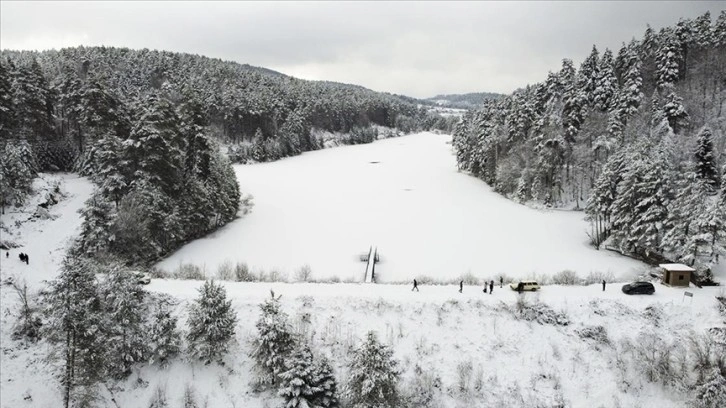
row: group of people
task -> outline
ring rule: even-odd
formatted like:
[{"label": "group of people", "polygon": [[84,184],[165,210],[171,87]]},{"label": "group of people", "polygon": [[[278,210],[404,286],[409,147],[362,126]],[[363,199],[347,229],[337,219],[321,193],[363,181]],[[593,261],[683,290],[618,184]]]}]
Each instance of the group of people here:
[{"label": "group of people", "polygon": [[[25,262],[28,266],[29,264],[29,256],[26,254],[21,252],[19,255],[19,258],[21,262]],[[6,251],[6,258],[9,258],[9,251]]]},{"label": "group of people", "polygon": [[[483,292],[487,294],[487,285],[488,287],[488,293],[492,294],[493,292],[494,284],[494,280],[490,280],[488,283],[484,281],[484,285]],[[413,279],[413,287],[411,291],[419,291],[417,279]],[[459,287],[459,293],[463,293],[464,280],[460,280]],[[500,288],[504,287],[503,286],[503,277],[500,277]]]}]

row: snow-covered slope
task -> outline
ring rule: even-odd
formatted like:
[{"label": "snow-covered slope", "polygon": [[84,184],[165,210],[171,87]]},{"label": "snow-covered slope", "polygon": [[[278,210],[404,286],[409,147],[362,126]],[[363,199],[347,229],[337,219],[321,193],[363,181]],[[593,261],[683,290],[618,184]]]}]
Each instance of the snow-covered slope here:
[{"label": "snow-covered slope", "polygon": [[630,275],[643,264],[605,251],[596,251],[588,245],[588,226],[581,212],[535,210],[513,202],[499,195],[480,180],[458,171],[449,144],[450,136],[424,133],[367,144],[313,152],[275,162],[235,167],[242,191],[254,195],[254,207],[251,213],[209,236],[187,245],[158,265],[164,270],[173,270],[181,263],[193,263],[204,267],[211,276],[223,261],[246,262],[254,269],[275,270],[291,275],[304,264],[309,264],[315,278],[363,279],[365,265],[358,257],[373,245],[378,246],[381,262],[376,268],[377,280],[387,282],[409,280],[418,275],[447,280],[469,273],[482,278],[492,278],[499,274],[517,277],[551,274],[570,268],[583,276],[592,271],[611,272],[615,276]]},{"label": "snow-covered slope", "polygon": [[[2,240],[14,243],[17,247],[0,253],[0,278],[4,279],[11,276],[24,279],[33,287],[41,281],[54,278],[59,270],[66,248],[77,235],[83,219],[78,211],[83,208],[85,202],[93,192],[93,184],[85,178],[72,174],[42,174],[34,181],[33,188],[34,194],[29,197],[28,203],[21,208],[8,207],[0,219],[2,223]],[[48,206],[47,213],[37,205],[46,200],[47,194],[53,191],[56,185],[59,186],[61,198],[57,204]],[[29,261],[27,265],[19,260],[18,256],[21,252],[29,255]]]}]

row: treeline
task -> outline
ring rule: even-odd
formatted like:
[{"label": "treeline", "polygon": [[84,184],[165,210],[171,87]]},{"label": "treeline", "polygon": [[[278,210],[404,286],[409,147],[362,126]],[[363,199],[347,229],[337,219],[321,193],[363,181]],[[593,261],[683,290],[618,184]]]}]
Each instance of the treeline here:
[{"label": "treeline", "polygon": [[[357,86],[300,80],[268,70],[189,54],[104,47],[79,47],[46,52],[4,51],[0,54],[0,145],[4,153],[0,174],[2,205],[21,205],[38,171],[80,171],[100,187],[84,209],[85,223],[76,253],[98,258],[108,255],[143,264],[154,261],[188,241],[197,238],[234,219],[240,204],[240,193],[228,157],[241,162],[272,160],[324,147],[318,131],[346,134],[339,143],[368,143],[379,136],[373,125],[397,129],[404,132],[436,127],[449,129],[453,124],[400,97],[378,93]],[[225,157],[218,143],[232,144]]]},{"label": "treeline", "polygon": [[374,92],[358,86],[330,82],[299,80],[273,71],[195,55],[168,52],[105,47],[78,47],[46,52],[4,51],[0,87],[9,88],[10,101],[3,100],[3,111],[11,112],[2,117],[2,136],[46,141],[73,140],[75,149],[82,152],[86,146],[99,136],[97,129],[100,122],[113,121],[116,135],[122,138],[130,132],[135,110],[149,93],[162,93],[174,103],[189,99],[199,105],[208,135],[224,143],[251,143],[258,147],[255,160],[271,160],[322,147],[310,132],[314,129],[344,133],[374,125],[397,128],[405,132],[420,129],[427,114],[414,103],[392,95]]},{"label": "treeline", "polygon": [[667,256],[705,270],[725,254],[726,156],[726,122],[722,121],[726,93],[726,12],[722,11],[713,24],[709,12],[695,19],[681,19],[675,27],[665,27],[657,32],[648,27],[642,40],[623,44],[616,56],[608,49],[601,53],[595,46],[578,69],[566,58],[559,72],[550,73],[544,82],[527,86],[500,100],[487,103],[481,110],[468,112],[455,130],[453,142],[459,167],[484,180],[502,194],[521,202],[533,201],[553,206],[585,207],[592,222],[592,242],[598,246],[604,243],[646,258]]}]

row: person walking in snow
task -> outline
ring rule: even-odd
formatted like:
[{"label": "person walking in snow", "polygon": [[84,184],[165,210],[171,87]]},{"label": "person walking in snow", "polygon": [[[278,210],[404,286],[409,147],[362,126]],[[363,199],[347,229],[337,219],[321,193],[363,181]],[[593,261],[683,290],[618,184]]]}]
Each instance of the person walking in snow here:
[{"label": "person walking in snow", "polygon": [[503,286],[503,276],[500,276],[500,288],[504,287]]},{"label": "person walking in snow", "polygon": [[25,257],[24,253],[21,252],[19,255],[19,260],[20,258],[21,262],[24,262],[24,255]]},{"label": "person walking in snow", "polygon": [[414,291],[414,290],[418,292],[419,291],[418,286],[417,280],[415,279],[413,279],[413,286],[412,291]]},{"label": "person walking in snow", "polygon": [[494,281],[492,279],[489,284],[489,293],[492,294],[493,292]]},{"label": "person walking in snow", "polygon": [[462,293],[463,291],[463,280],[460,281],[460,286],[459,293]]},{"label": "person walking in snow", "polygon": [[483,289],[483,293],[487,293],[487,283],[485,282]]},{"label": "person walking in snow", "polygon": [[6,251],[6,258],[9,258],[9,251]]},{"label": "person walking in snow", "polygon": [[602,284],[602,290],[605,291],[606,287],[606,280],[603,279]]}]

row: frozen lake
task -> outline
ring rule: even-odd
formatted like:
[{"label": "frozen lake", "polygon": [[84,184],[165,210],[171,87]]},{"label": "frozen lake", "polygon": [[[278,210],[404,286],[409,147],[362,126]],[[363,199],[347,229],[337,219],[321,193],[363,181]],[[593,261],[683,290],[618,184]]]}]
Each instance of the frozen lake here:
[{"label": "frozen lake", "polygon": [[188,244],[159,264],[162,269],[173,270],[182,263],[192,263],[205,267],[208,275],[214,274],[222,261],[245,262],[254,270],[276,270],[293,278],[295,271],[305,264],[310,265],[314,278],[363,279],[366,264],[358,259],[372,244],[379,248],[381,262],[375,267],[378,281],[408,281],[419,275],[448,280],[469,273],[489,280],[501,273],[514,277],[531,277],[572,268],[582,277],[593,271],[611,272],[617,277],[630,275],[643,264],[606,251],[597,251],[588,245],[588,225],[582,212],[536,210],[513,202],[495,193],[483,182],[457,170],[448,135],[422,133],[365,145],[349,146],[313,152],[271,163],[234,166],[242,192],[255,196],[252,212],[211,235]]}]

